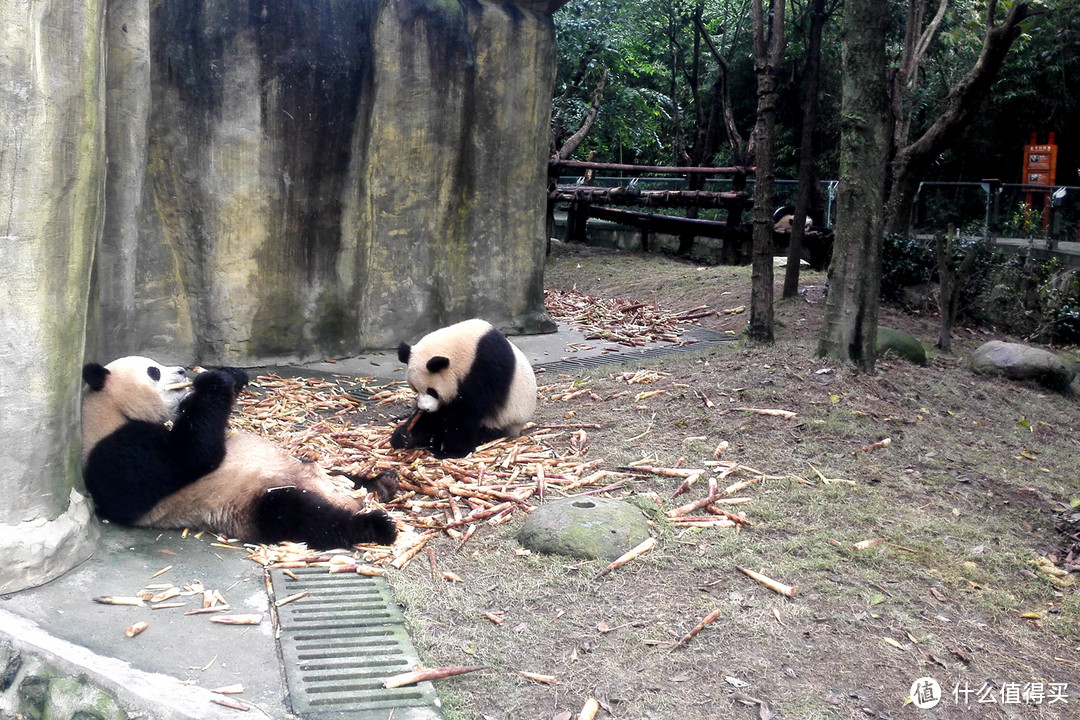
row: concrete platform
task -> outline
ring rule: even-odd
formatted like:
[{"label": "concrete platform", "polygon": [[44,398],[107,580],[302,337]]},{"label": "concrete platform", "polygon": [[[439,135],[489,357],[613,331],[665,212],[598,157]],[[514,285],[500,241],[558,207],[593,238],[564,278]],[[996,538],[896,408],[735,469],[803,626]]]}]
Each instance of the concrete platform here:
[{"label": "concrete platform", "polygon": [[[17,710],[19,686],[29,667],[41,667],[44,674],[83,679],[85,685],[105,691],[128,717],[156,719],[291,718],[270,608],[264,569],[246,558],[246,551],[215,546],[216,539],[210,535],[182,537],[180,532],[125,528],[105,523],[94,555],[87,562],[46,585],[0,597],[0,720],[9,720]],[[670,345],[636,348],[586,340],[580,331],[565,329],[553,334],[512,337],[540,373],[592,364],[628,362],[651,355],[705,347],[733,339],[691,328],[685,336],[700,341],[681,349]],[[202,606],[200,596],[173,598],[185,607],[163,609],[94,603],[93,598],[101,596],[132,596],[151,584],[170,583],[180,586],[197,580],[207,589],[218,589],[230,604],[230,613],[262,613],[266,617],[260,625],[233,626],[210,622],[210,615],[184,615],[184,611]],[[364,376],[384,380],[402,379],[404,372],[393,351],[348,359],[273,370],[301,376]],[[244,712],[217,704],[222,698],[209,690],[235,684],[243,685],[243,693],[236,697],[252,709]],[[128,638],[124,629],[140,620],[149,623],[146,631]],[[55,707],[52,717],[67,720],[80,708],[73,706],[64,711]],[[101,712],[100,718],[124,717]]]}]

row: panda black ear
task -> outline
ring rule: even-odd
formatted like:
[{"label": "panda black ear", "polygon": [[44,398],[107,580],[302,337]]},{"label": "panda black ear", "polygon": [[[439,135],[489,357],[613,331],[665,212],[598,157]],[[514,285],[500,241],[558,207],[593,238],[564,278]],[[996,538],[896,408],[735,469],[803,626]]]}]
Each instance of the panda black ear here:
[{"label": "panda black ear", "polygon": [[441,356],[434,356],[429,359],[426,365],[427,370],[432,373],[436,373],[450,366],[449,358]]},{"label": "panda black ear", "polygon": [[100,391],[105,387],[106,378],[110,373],[108,369],[97,363],[89,363],[83,366],[82,375],[83,379],[93,391]]},{"label": "panda black ear", "polygon": [[405,342],[401,342],[397,349],[397,353],[399,361],[404,364],[407,364],[411,355],[411,346]]}]

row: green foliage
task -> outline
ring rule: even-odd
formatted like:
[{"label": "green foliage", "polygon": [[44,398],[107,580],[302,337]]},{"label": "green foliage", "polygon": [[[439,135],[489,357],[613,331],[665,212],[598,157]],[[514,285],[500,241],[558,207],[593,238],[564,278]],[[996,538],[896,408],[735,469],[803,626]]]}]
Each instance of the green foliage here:
[{"label": "green foliage", "polygon": [[933,250],[926,242],[918,240],[913,236],[903,235],[887,235],[882,244],[882,274],[880,288],[881,300],[888,302],[899,302],[904,288],[929,282],[936,271]]},{"label": "green foliage", "polygon": [[[1058,260],[1043,261],[1007,262],[1006,257],[970,234],[955,244],[953,262],[955,267],[971,244],[978,244],[978,253],[971,270],[963,282],[959,317],[973,324],[991,326],[1032,341],[1061,344],[1080,344],[1080,268],[1063,266]],[[930,241],[907,236],[889,236],[884,240],[882,252],[883,269],[881,287],[881,299],[886,302],[901,302],[904,288],[937,281],[936,261]]]},{"label": "green foliage", "polygon": [[[881,299],[886,302],[901,302],[904,288],[927,283],[937,282],[938,276],[937,262],[932,239],[903,235],[890,235],[885,238],[882,248],[882,264]],[[969,228],[961,232],[957,241],[953,243],[951,263],[954,268],[958,267],[970,248],[976,247],[975,259],[967,276],[958,280],[964,284],[961,289],[959,317],[974,322],[994,324],[989,317],[983,315],[980,309],[982,305],[980,298],[986,294],[1001,263],[1001,258],[991,247],[984,243],[979,233]]]},{"label": "green foliage", "polygon": [[[558,40],[558,75],[552,125],[557,141],[577,129],[589,103],[589,96],[604,68],[610,73],[597,123],[575,157],[583,158],[593,149],[605,161],[675,164],[698,140],[696,133],[709,114],[718,64],[694,30],[693,17],[698,11],[718,49],[730,65],[733,112],[745,141],[754,123],[756,82],[753,70],[748,0],[642,0],[630,3],[613,0],[572,0],[554,16]],[[1080,4],[1067,0],[1035,0],[1036,14],[1027,20],[975,122],[925,175],[927,180],[977,180],[990,177],[1013,183],[1020,180],[1021,148],[1032,132],[1057,131],[1063,143],[1074,118],[1080,114]],[[924,60],[917,84],[905,100],[912,114],[912,140],[939,117],[950,89],[969,72],[980,52],[987,5],[983,0],[952,1]],[[796,151],[801,110],[800,92],[809,18],[806,3],[793,3],[786,19],[787,44],[778,105],[777,177],[795,177],[798,159]],[[841,61],[837,2],[829,2],[822,53],[818,127],[819,166],[822,178],[837,177]],[[890,2],[887,39],[890,56],[895,62],[900,56],[907,2]],[[1080,144],[1064,143],[1059,154],[1059,183],[1078,183],[1074,168],[1080,166]],[[722,137],[714,163],[727,164],[731,159]],[[997,3],[998,21],[1012,3]]]},{"label": "green foliage", "polygon": [[1003,213],[1001,221],[1001,233],[1004,237],[1019,238],[1036,238],[1044,235],[1041,224],[1042,218],[1041,211],[1037,208],[1028,205],[1021,201],[1011,213]]}]

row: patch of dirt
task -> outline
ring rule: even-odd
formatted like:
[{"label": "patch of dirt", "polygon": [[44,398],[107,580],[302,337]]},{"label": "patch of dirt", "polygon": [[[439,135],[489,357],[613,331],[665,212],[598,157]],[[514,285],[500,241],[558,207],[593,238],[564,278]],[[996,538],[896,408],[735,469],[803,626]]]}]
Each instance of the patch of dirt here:
[{"label": "patch of dirt", "polygon": [[[799,298],[779,301],[782,271],[777,271],[776,342],[767,346],[742,339],[750,297],[749,267],[699,267],[673,258],[560,246],[548,261],[547,287],[633,303],[650,303],[677,314],[705,305],[717,312],[693,322],[738,338],[730,347],[681,353],[645,364],[618,365],[542,379],[537,422],[549,445],[603,470],[640,466],[705,469],[703,479],[678,500],[671,497],[683,479],[639,472],[620,475],[604,495],[632,500],[651,518],[658,543],[653,550],[596,580],[603,563],[525,553],[514,538],[525,513],[491,524],[481,520],[468,542],[442,534],[429,540],[438,567],[463,581],[434,572],[424,554],[387,576],[405,610],[412,637],[428,667],[483,664],[488,670],[436,682],[448,719],[575,718],[590,697],[599,701],[599,718],[669,719],[702,718],[1074,718],[1080,705],[1080,600],[1070,575],[1052,578],[1041,558],[1062,563],[1062,512],[1078,497],[1079,401],[1035,387],[972,375],[965,354],[995,334],[959,327],[952,356],[933,352],[937,320],[882,307],[881,323],[919,336],[930,352],[924,368],[883,357],[873,377],[813,354],[824,305],[825,275],[804,270]],[[763,473],[765,479],[737,493],[750,501],[736,507],[753,525],[741,528],[691,527],[672,522],[661,511],[703,496],[707,479],[722,473],[717,457]],[[913,683],[926,676],[938,681],[944,696],[934,710],[918,710],[908,703]],[[738,571],[750,568],[797,589],[794,597],[781,596]],[[405,405],[365,410],[365,420],[381,424],[409,412]],[[714,610],[719,616],[681,647],[675,644]],[[794,417],[756,413],[752,409],[790,410]],[[522,671],[555,678],[546,683],[520,675]],[[562,495],[562,486],[551,483],[547,497]],[[596,492],[604,483],[567,492]]]}]

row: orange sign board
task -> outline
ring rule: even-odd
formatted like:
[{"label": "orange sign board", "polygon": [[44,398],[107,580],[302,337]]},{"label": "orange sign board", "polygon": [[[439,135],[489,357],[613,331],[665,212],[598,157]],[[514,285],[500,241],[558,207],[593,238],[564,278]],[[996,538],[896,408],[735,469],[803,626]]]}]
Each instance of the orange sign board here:
[{"label": "orange sign board", "polygon": [[1054,133],[1050,133],[1048,144],[1036,144],[1036,137],[1033,133],[1030,144],[1026,145],[1024,151],[1022,184],[1051,186],[1055,183],[1058,148],[1054,141]]}]

